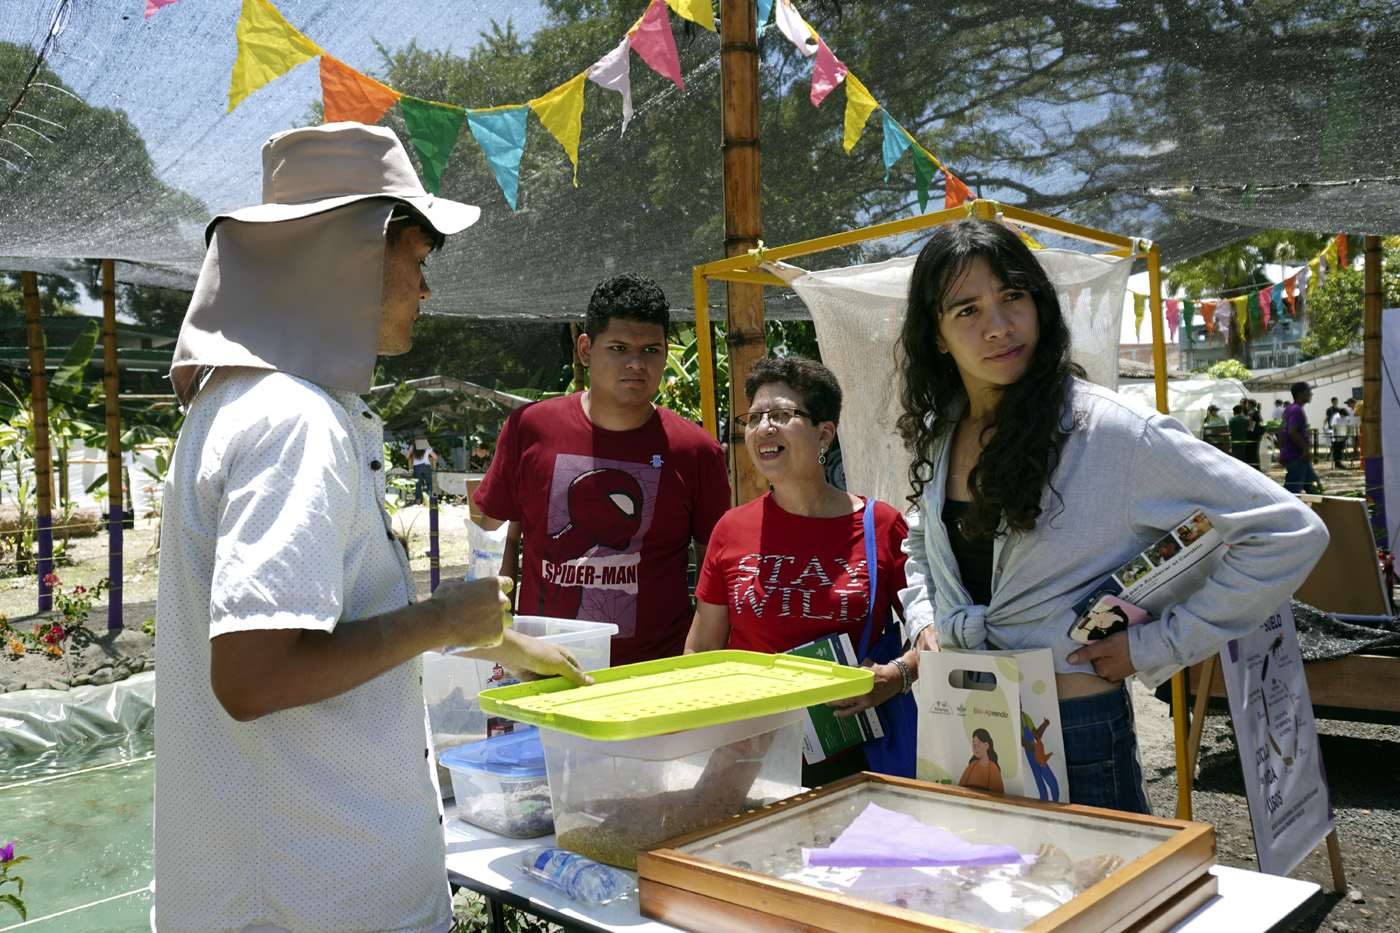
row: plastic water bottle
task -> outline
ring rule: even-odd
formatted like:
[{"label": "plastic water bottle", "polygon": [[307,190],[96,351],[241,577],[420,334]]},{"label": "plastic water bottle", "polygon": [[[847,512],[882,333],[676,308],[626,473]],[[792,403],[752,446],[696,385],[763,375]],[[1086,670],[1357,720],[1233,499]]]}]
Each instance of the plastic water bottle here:
[{"label": "plastic water bottle", "polygon": [[542,847],[523,853],[520,867],[524,873],[561,891],[574,900],[587,905],[601,905],[629,894],[633,887],[631,879],[621,871],[560,847]]}]

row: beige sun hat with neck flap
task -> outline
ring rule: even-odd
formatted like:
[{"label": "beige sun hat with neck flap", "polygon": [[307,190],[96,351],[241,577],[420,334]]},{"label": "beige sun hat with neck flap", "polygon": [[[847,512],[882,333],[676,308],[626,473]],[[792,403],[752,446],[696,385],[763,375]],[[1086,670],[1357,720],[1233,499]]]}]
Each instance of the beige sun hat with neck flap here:
[{"label": "beige sun hat with neck flap", "polygon": [[170,374],[178,397],[187,407],[194,399],[204,371],[220,367],[242,366],[286,372],[325,387],[368,392],[377,353],[386,229],[396,203],[408,204],[442,235],[458,233],[479,219],[479,207],[430,195],[421,184],[399,138],[389,129],[355,123],[335,123],[291,130],[272,136],[263,146],[263,203],[217,216],[206,226],[207,253],[177,343]]}]

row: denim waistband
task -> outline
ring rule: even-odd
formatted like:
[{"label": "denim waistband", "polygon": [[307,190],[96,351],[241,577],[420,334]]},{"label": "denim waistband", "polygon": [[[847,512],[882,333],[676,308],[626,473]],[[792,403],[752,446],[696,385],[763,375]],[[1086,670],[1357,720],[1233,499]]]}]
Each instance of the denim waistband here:
[{"label": "denim waistband", "polygon": [[1119,683],[1116,688],[1100,693],[1059,701],[1062,728],[1101,724],[1129,715],[1127,685],[1125,681]]}]

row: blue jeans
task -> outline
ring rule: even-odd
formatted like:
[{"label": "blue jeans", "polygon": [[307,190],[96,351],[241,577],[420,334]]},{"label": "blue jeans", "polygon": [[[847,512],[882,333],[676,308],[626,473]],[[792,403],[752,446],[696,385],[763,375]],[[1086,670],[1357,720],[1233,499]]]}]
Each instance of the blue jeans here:
[{"label": "blue jeans", "polygon": [[1281,461],[1285,468],[1285,477],[1284,486],[1285,490],[1296,494],[1308,492],[1311,486],[1321,487],[1320,479],[1310,460],[1299,458]]},{"label": "blue jeans", "polygon": [[432,491],[432,468],[430,464],[424,463],[412,466],[412,472],[416,482],[414,494],[414,504],[421,503],[425,489],[431,497]]},{"label": "blue jeans", "polygon": [[1126,684],[1120,684],[1118,688],[1101,694],[1061,701],[1059,705],[1066,756],[1066,766],[1071,803],[1147,814],[1151,812],[1138,755],[1131,703]]}]

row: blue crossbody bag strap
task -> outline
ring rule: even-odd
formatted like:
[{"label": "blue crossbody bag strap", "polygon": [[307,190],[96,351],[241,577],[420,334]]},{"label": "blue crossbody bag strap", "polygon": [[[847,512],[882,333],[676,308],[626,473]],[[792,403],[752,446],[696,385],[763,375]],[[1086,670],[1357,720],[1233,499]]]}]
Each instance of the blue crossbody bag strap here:
[{"label": "blue crossbody bag strap", "polygon": [[[910,778],[915,777],[915,758],[917,742],[917,706],[912,694],[899,694],[874,709],[886,734],[881,738],[866,742],[863,747],[868,766],[872,771]],[[903,646],[902,628],[890,624],[893,614],[887,609],[881,622],[880,634],[872,648],[871,644],[878,603],[878,564],[874,523],[874,499],[867,499],[863,517],[864,540],[867,571],[870,582],[868,615],[855,663],[861,664],[868,656],[879,663],[886,663],[899,655]]]},{"label": "blue crossbody bag strap", "polygon": [[869,579],[869,605],[866,624],[862,635],[856,661],[861,664],[867,656],[871,638],[876,607],[878,565],[876,553],[874,529],[874,498],[866,499],[863,515],[863,529],[866,566]]}]

